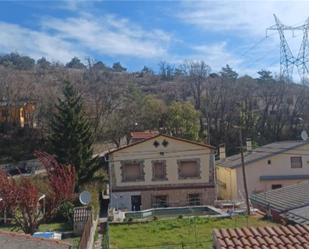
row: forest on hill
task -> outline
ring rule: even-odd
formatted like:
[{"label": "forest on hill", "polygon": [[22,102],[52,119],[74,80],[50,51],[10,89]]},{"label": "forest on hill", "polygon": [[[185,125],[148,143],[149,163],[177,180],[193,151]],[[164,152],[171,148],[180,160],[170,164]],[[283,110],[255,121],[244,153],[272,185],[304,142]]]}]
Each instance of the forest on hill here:
[{"label": "forest on hill", "polygon": [[33,151],[37,148],[44,148],[48,146],[45,141],[49,133],[50,115],[55,112],[55,104],[61,96],[64,82],[69,80],[82,95],[85,109],[85,114],[91,121],[97,143],[102,144],[112,143],[116,146],[120,146],[123,140],[129,142],[131,131],[154,130],[184,138],[207,142],[214,146],[225,143],[229,155],[238,151],[239,145],[238,129],[241,125],[244,139],[251,138],[255,145],[262,145],[270,142],[283,140],[300,139],[300,131],[308,128],[309,120],[309,87],[272,76],[271,72],[264,70],[258,71],[258,77],[241,76],[228,65],[223,66],[220,72],[211,72],[211,62],[195,61],[186,61],[181,65],[176,66],[165,62],[159,63],[159,70],[156,72],[146,66],[138,72],[129,72],[118,62],[109,67],[100,61],[89,60],[84,65],[79,58],[74,58],[66,64],[53,63],[43,58],[36,61],[27,56],[12,53],[0,56],[0,100],[2,106],[13,106],[23,102],[34,102],[36,106],[36,112],[37,128],[18,128],[4,122],[0,123],[0,155],[1,161],[11,161],[31,158]]}]

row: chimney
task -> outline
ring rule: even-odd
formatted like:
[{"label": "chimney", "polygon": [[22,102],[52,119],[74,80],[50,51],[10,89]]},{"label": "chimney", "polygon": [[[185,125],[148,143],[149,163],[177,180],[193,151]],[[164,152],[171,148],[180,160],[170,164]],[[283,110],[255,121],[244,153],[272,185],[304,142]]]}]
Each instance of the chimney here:
[{"label": "chimney", "polygon": [[225,144],[220,144],[219,147],[219,157],[220,161],[221,159],[225,159],[226,157],[226,153]]},{"label": "chimney", "polygon": [[246,143],[247,152],[248,150],[249,152],[252,151],[252,143],[251,138],[247,138]]}]

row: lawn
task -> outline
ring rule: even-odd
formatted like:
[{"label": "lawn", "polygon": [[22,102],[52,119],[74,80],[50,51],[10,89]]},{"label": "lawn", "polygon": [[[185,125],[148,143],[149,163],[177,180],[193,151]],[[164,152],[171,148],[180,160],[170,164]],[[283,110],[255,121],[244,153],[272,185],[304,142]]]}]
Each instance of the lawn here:
[{"label": "lawn", "polygon": [[[110,243],[111,249],[144,248],[151,247],[152,249],[179,248],[191,249],[195,248],[212,249],[212,230],[215,228],[230,228],[246,226],[263,226],[271,224],[275,224],[257,217],[249,217],[248,219],[244,216],[239,216],[232,219],[228,218],[221,219],[207,218],[201,218],[197,217],[188,219],[182,218],[166,220],[159,220],[146,223],[132,224],[124,224],[110,225]],[[188,244],[188,246],[181,247],[181,243]],[[199,246],[191,244],[197,242],[201,244]]]},{"label": "lawn", "polygon": [[[47,223],[45,224],[41,224],[38,231],[40,232],[53,231],[63,232],[64,231],[68,231],[72,230],[72,227],[67,223]],[[0,224],[0,230],[8,231],[12,231],[13,227],[12,225],[6,225],[2,224],[1,226]],[[13,231],[18,232],[23,232],[20,230],[16,231],[16,230]]]}]

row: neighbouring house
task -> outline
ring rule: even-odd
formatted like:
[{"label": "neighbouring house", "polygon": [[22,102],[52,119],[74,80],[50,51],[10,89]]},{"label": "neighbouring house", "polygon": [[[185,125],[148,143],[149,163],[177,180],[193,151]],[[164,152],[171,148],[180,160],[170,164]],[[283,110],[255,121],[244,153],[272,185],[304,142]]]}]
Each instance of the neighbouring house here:
[{"label": "neighbouring house", "polygon": [[159,132],[157,131],[135,131],[130,133],[130,138],[131,136],[130,142],[133,143],[141,141],[152,137],[159,134]]},{"label": "neighbouring house", "polygon": [[[247,144],[247,150],[244,154],[245,167],[248,190],[249,194],[263,192],[273,189],[280,188],[284,186],[295,184],[309,180],[309,143],[302,141],[285,141],[272,143],[253,149],[252,148],[250,140]],[[224,157],[217,161],[216,165],[216,169],[218,193],[218,198],[228,200],[236,200],[243,199],[244,195],[244,188],[240,154],[239,154],[228,157],[224,158]],[[223,148],[219,150],[223,152]]]},{"label": "neighbouring house", "polygon": [[215,229],[213,232],[213,240],[214,244],[213,248],[218,249],[309,249],[309,226],[305,226],[297,225],[293,226],[289,225],[287,226],[276,226],[256,227],[258,228],[250,227],[237,228],[219,229]]},{"label": "neighbouring house", "polygon": [[20,127],[29,127],[33,128],[37,126],[36,120],[35,115],[36,117],[36,107],[35,103],[31,102],[27,102],[9,103],[7,101],[4,101],[0,102],[0,124],[2,123],[14,125]]},{"label": "neighbouring house", "polygon": [[287,186],[279,189],[273,190],[268,191],[264,193],[254,194],[250,197],[251,202],[253,206],[263,211],[270,217],[274,220],[281,221],[283,220],[289,223],[302,224],[309,225],[309,183],[305,182],[307,183],[303,183]]},{"label": "neighbouring house", "polygon": [[0,248],[7,249],[71,249],[72,247],[71,245],[59,240],[47,239],[39,238],[35,238],[29,235],[23,234],[24,233],[8,232],[0,231]]},{"label": "neighbouring house", "polygon": [[111,200],[110,207],[113,208],[135,211],[158,207],[198,205],[213,204],[216,194],[215,188],[214,165],[214,147],[209,145],[165,135],[159,134],[135,143],[111,151],[105,156],[108,158],[109,166],[110,190]]}]

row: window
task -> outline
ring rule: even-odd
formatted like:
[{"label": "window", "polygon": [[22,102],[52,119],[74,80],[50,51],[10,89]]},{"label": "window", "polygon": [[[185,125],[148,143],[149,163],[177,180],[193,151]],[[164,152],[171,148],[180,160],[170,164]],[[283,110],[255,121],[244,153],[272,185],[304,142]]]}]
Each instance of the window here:
[{"label": "window", "polygon": [[290,158],[291,164],[291,168],[302,168],[302,157],[296,156],[298,157],[292,157]]},{"label": "window", "polygon": [[168,207],[168,196],[166,195],[156,195],[158,196],[153,196],[152,201],[152,207],[156,208],[163,207]]},{"label": "window", "polygon": [[271,186],[272,190],[282,188],[282,185],[280,184],[274,184]]},{"label": "window", "polygon": [[188,194],[188,204],[191,206],[197,205],[201,205],[201,194],[197,193],[191,193],[193,194]]},{"label": "window", "polygon": [[144,166],[143,161],[123,161],[121,162],[122,180],[123,182],[132,181],[144,181]]},{"label": "window", "polygon": [[271,165],[271,160],[268,160],[267,163],[269,165]]},{"label": "window", "polygon": [[154,160],[156,161],[152,161],[152,179],[153,181],[160,180],[167,180],[166,171],[166,161],[164,160]]},{"label": "window", "polygon": [[178,171],[179,177],[180,179],[193,178],[200,178],[200,160],[198,159],[187,159],[185,160],[178,160]]}]

